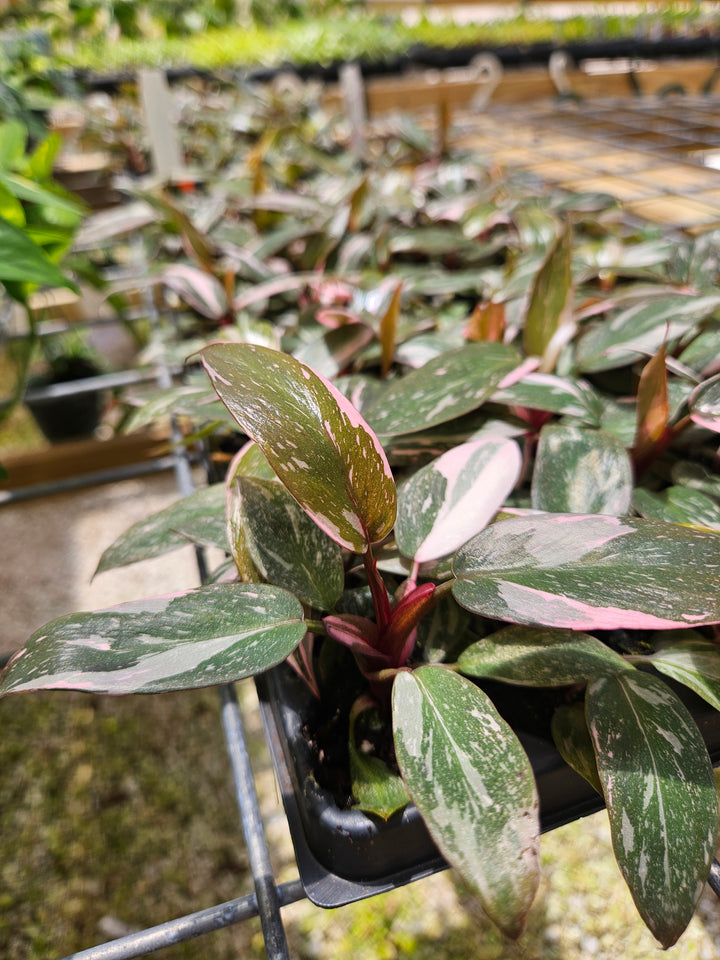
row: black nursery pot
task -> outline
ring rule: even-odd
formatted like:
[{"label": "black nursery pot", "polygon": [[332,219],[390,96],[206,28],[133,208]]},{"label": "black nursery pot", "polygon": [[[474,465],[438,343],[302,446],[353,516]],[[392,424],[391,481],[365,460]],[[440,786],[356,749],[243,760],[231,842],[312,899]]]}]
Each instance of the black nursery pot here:
[{"label": "black nursery pot", "polygon": [[[331,792],[318,783],[312,749],[305,735],[313,700],[304,682],[285,663],[255,679],[266,737],[281,791],[301,879],[308,898],[318,907],[333,908],[388,891],[448,867],[434,844],[416,808],[412,804],[386,821],[354,809],[340,809]],[[515,728],[531,763],[539,791],[541,826],[543,833],[604,808],[604,801],[586,781],[565,763],[550,739]],[[714,765],[720,764],[720,714],[683,689],[683,694],[706,741]],[[528,725],[535,729],[536,717],[531,717]]]},{"label": "black nursery pot", "polygon": [[103,394],[97,390],[82,390],[62,396],[43,395],[43,388],[65,383],[79,381],[97,376],[101,373],[100,369],[89,360],[79,357],[68,357],[58,364],[52,376],[32,378],[28,385],[28,392],[24,399],[25,404],[31,412],[46,439],[52,443],[91,437],[100,422],[103,410]]}]

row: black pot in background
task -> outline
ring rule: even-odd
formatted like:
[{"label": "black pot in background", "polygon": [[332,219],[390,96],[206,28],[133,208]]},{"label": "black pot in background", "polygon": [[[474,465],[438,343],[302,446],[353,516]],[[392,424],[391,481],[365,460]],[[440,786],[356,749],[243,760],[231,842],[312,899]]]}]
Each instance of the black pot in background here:
[{"label": "black pot in background", "polygon": [[[265,734],[281,790],[301,880],[309,900],[319,907],[334,908],[393,889],[448,867],[430,837],[417,809],[411,804],[385,822],[355,809],[339,809],[331,792],[319,785],[314,769],[314,758],[305,734],[314,701],[304,682],[285,663],[256,679]],[[533,767],[540,798],[541,826],[543,833],[604,808],[604,801],[586,781],[566,764],[549,739],[522,730],[513,724]],[[720,714],[682,687],[683,694],[704,737],[714,764],[720,764]],[[537,712],[531,706],[528,727],[537,731]]]},{"label": "black pot in background", "polygon": [[[99,375],[101,371],[93,362],[85,358],[68,356],[54,360],[52,375],[30,378],[24,402],[32,414],[46,439],[52,443],[91,437],[100,422],[104,406],[102,392],[94,389],[84,391],[79,382]],[[77,381],[77,391],[60,396],[44,393],[44,388]]]}]

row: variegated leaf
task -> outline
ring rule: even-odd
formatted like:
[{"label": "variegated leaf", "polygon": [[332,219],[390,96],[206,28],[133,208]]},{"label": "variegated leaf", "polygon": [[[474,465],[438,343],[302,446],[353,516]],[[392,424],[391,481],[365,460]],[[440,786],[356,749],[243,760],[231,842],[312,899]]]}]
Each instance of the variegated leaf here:
[{"label": "variegated leaf", "polygon": [[632,495],[633,472],[630,458],[621,443],[609,433],[563,424],[553,424],[544,426],[540,434],[533,474],[531,494],[533,509],[553,512],[605,514],[621,517],[629,512]]},{"label": "variegated leaf", "polygon": [[199,490],[153,515],[140,521],[128,529],[103,552],[95,574],[119,567],[155,557],[187,545],[192,542],[226,549],[225,524],[225,491],[222,484],[217,484]]},{"label": "variegated leaf", "polygon": [[578,773],[602,796],[602,786],[599,778],[593,745],[586,719],[584,703],[577,703],[570,705],[562,705],[555,710],[551,724],[553,740],[558,751],[568,765]]},{"label": "variegated leaf", "polygon": [[[344,570],[342,552],[339,546],[314,523],[282,485],[276,482],[235,475],[235,480],[229,489],[229,511],[233,518],[233,529],[263,579],[290,591],[304,603],[323,610],[332,609],[342,593],[344,582]],[[239,552],[236,545],[233,550],[234,555]]]},{"label": "variegated leaf", "polygon": [[489,635],[467,648],[458,658],[458,666],[463,673],[476,678],[482,677],[526,686],[549,687],[583,683],[600,676],[634,669],[620,655],[591,635],[571,630],[554,630],[520,626],[509,626]]},{"label": "variegated leaf", "polygon": [[709,430],[720,433],[720,374],[717,375],[706,381],[694,390],[690,398],[691,416],[692,420],[699,425]]},{"label": "variegated leaf", "polygon": [[584,335],[578,342],[576,354],[576,366],[581,371],[592,372],[624,366],[635,361],[640,357],[655,354],[663,343],[669,343],[697,327],[700,321],[714,313],[720,306],[720,295],[712,294],[702,296],[692,293],[670,295],[657,300],[643,300],[621,311],[609,319],[604,320]]},{"label": "variegated leaf", "polygon": [[475,613],[516,623],[537,624],[581,630],[626,628],[631,629],[668,629],[720,622],[720,538],[716,534],[639,519],[561,514],[547,514],[512,518],[492,525],[459,550],[454,562],[456,581],[452,590],[458,602]]},{"label": "variegated leaf", "polygon": [[350,366],[360,351],[374,339],[374,331],[365,323],[349,323],[335,329],[324,332],[323,335],[313,340],[295,353],[296,358],[324,377],[333,378]]},{"label": "variegated leaf", "polygon": [[211,274],[192,265],[175,263],[167,266],[159,277],[165,285],[170,288],[186,303],[203,316],[217,320],[221,319],[228,311],[229,305],[225,290],[219,280]]},{"label": "variegated leaf", "polygon": [[718,802],[711,763],[701,734],[685,706],[661,679],[637,670],[599,679],[590,684],[586,697],[586,711],[609,816],[615,855],[643,920],[664,948],[675,943],[690,921],[708,874],[718,832]]},{"label": "variegated leaf", "polygon": [[569,220],[562,232],[552,245],[544,262],[536,275],[529,301],[523,333],[523,344],[526,355],[542,357],[542,370],[549,373],[554,367],[560,347],[566,343],[575,328],[572,312],[573,289],[571,268],[572,228]]},{"label": "variegated leaf", "polygon": [[403,779],[433,838],[443,855],[475,889],[488,916],[509,936],[519,936],[537,889],[539,824],[537,795],[531,766],[514,733],[497,712],[487,695],[471,682],[443,668],[430,665],[397,675],[393,691],[393,725],[396,753]]},{"label": "variegated leaf", "polygon": [[492,396],[492,402],[548,412],[576,418],[592,426],[599,426],[603,411],[603,400],[594,390],[589,383],[546,373],[530,373],[517,383],[497,391]]},{"label": "variegated leaf", "polygon": [[502,382],[520,364],[520,358],[513,348],[503,344],[482,342],[467,344],[459,349],[446,352],[390,384],[377,403],[367,411],[368,421],[378,434],[385,436],[413,433],[454,419],[477,408],[492,395]]},{"label": "variegated leaf", "polygon": [[658,671],[687,686],[717,710],[720,711],[720,646],[703,639],[698,633],[690,633],[687,639],[680,637],[677,641],[671,640],[663,644],[647,660]]},{"label": "variegated leaf", "polygon": [[518,480],[522,462],[520,448],[514,440],[501,438],[491,438],[458,445],[412,475],[398,490],[398,511],[395,531],[397,543],[402,554],[422,563],[449,555],[487,525],[500,508]]},{"label": "variegated leaf", "polygon": [[680,486],[671,486],[659,493],[654,493],[644,488],[637,488],[633,495],[633,507],[642,516],[648,519],[656,520],[677,524],[690,525],[720,532],[720,505],[712,498],[699,491]]},{"label": "variegated leaf", "polygon": [[216,343],[202,350],[203,362],[218,394],[246,433],[257,442],[278,476],[307,513],[340,545],[361,554],[367,550],[368,544],[383,539],[393,527],[396,510],[395,484],[382,446],[357,411],[335,387],[294,358],[267,348],[237,343]]},{"label": "variegated leaf", "polygon": [[236,680],[255,675],[283,661],[300,642],[305,632],[302,607],[296,598],[279,588],[255,584],[217,584],[176,596],[156,598],[123,605],[100,612],[74,614],[56,619],[36,632],[10,662],[0,678],[0,694],[33,690],[56,689],[116,694],[161,692],[202,687]]}]

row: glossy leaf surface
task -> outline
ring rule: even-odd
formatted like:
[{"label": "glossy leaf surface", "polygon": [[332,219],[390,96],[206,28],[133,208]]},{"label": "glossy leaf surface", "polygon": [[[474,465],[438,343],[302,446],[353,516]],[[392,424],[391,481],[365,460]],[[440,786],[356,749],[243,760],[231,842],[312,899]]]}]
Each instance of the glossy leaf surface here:
[{"label": "glossy leaf surface", "polygon": [[720,373],[699,386],[694,392],[690,400],[692,421],[709,430],[720,433]]},{"label": "glossy leaf surface", "polygon": [[163,597],[126,604],[104,611],[61,617],[37,631],[22,650],[13,658],[0,679],[0,694],[32,690],[55,689],[117,694],[162,692],[208,686],[255,675],[283,661],[300,642],[305,632],[302,607],[294,596],[278,588],[255,584],[218,584],[173,597]]},{"label": "glossy leaf surface", "polygon": [[586,719],[584,704],[577,703],[570,705],[562,705],[555,710],[551,724],[553,740],[558,751],[568,765],[578,773],[602,796],[602,787],[597,770],[595,754]]},{"label": "glossy leaf surface", "polygon": [[630,459],[622,444],[613,436],[603,431],[584,429],[575,425],[546,425],[540,433],[531,490],[533,509],[559,513],[587,513],[620,516],[629,513],[633,486],[633,474]]},{"label": "glossy leaf surface", "polygon": [[397,759],[406,785],[442,854],[476,890],[487,914],[508,936],[519,936],[538,886],[538,801],[531,766],[514,733],[497,712],[488,697],[471,682],[441,667],[425,666],[413,672],[401,672],[396,678],[393,691],[393,725]]},{"label": "glossy leaf surface", "polygon": [[409,796],[402,779],[385,764],[379,757],[366,753],[356,743],[356,722],[358,713],[363,709],[356,704],[351,712],[349,736],[350,771],[352,779],[352,792],[359,808],[386,819],[409,803]]},{"label": "glossy leaf surface", "polygon": [[239,476],[229,489],[229,512],[235,519],[233,524],[238,536],[244,536],[244,543],[255,567],[263,579],[289,590],[305,603],[324,610],[332,609],[342,593],[344,582],[344,571],[342,553],[338,545],[314,523],[282,485],[276,482]]},{"label": "glossy leaf surface", "polygon": [[644,518],[672,523],[695,526],[720,532],[720,506],[715,499],[699,491],[680,486],[670,486],[658,494],[643,488],[636,488],[633,497],[633,507]]},{"label": "glossy leaf surface", "polygon": [[666,948],[676,942],[690,920],[708,874],[718,828],[718,803],[712,768],[703,738],[686,708],[662,680],[639,671],[598,679],[589,686],[586,698],[586,710],[609,815],[615,855],[641,916],[657,940]]},{"label": "glossy leaf surface", "polygon": [[592,329],[579,340],[576,358],[578,369],[589,372],[615,368],[634,362],[640,357],[655,354],[664,342],[671,342],[691,330],[704,318],[712,314],[720,305],[720,296],[715,294],[703,296],[678,294],[656,299],[643,300],[621,311]]},{"label": "glossy leaf surface", "polygon": [[603,402],[601,398],[587,382],[545,373],[530,373],[517,383],[497,391],[492,397],[492,402],[554,413],[576,418],[593,426],[599,425],[603,410]]},{"label": "glossy leaf surface", "polygon": [[514,487],[520,473],[522,458],[518,444],[511,439],[490,438],[458,445],[411,476],[398,492],[398,511],[395,531],[397,543],[401,553],[422,563],[449,555],[488,524]]},{"label": "glossy leaf surface", "polygon": [[649,658],[649,662],[655,669],[681,683],[691,689],[716,709],[720,711],[720,647],[695,634],[694,638],[665,643]]},{"label": "glossy leaf surface", "polygon": [[478,678],[483,677],[527,686],[550,687],[582,683],[600,676],[633,669],[622,657],[596,638],[585,633],[569,630],[553,630],[519,626],[510,626],[491,634],[467,648],[459,657],[458,664],[463,673]]},{"label": "glossy leaf surface", "polygon": [[222,484],[217,484],[202,489],[130,527],[103,552],[95,574],[119,567],[158,556],[194,542],[226,549],[225,524],[225,491]]},{"label": "glossy leaf surface", "polygon": [[720,537],[714,534],[644,520],[563,514],[549,514],[512,518],[492,525],[459,550],[453,565],[457,579],[452,590],[458,602],[475,613],[516,623],[538,624],[579,630],[602,629],[664,629],[720,622]]},{"label": "glossy leaf surface", "polygon": [[359,413],[336,388],[294,358],[267,348],[235,343],[216,343],[202,350],[203,362],[219,395],[245,432],[258,443],[276,473],[306,512],[340,545],[361,554],[370,543],[383,539],[393,527],[396,510],[395,485],[382,447]]},{"label": "glossy leaf surface", "polygon": [[500,385],[503,379],[519,365],[520,359],[515,349],[503,344],[491,343],[471,343],[433,359],[418,369],[391,383],[375,405],[366,412],[368,420],[377,433],[384,436],[412,433],[452,420],[479,407]]}]

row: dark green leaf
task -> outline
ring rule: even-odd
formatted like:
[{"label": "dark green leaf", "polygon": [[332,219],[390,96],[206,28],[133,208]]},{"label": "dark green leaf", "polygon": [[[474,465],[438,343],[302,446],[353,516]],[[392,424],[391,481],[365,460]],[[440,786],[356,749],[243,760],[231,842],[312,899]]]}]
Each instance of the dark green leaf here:
[{"label": "dark green leaf", "polygon": [[351,711],[349,737],[350,771],[352,779],[352,792],[359,808],[387,820],[392,814],[406,806],[409,801],[409,795],[401,778],[390,770],[386,763],[376,756],[367,754],[356,743],[356,723],[358,710]]},{"label": "dark green leaf", "polygon": [[690,633],[688,640],[680,637],[664,643],[647,661],[660,672],[687,686],[720,712],[720,649],[718,645],[705,640],[697,633]]},{"label": "dark green leaf", "polygon": [[658,941],[666,948],[675,943],[691,919],[712,861],[718,827],[718,803],[712,768],[703,738],[686,708],[660,679],[637,670],[595,680],[588,689],[586,699],[587,716],[609,815],[615,854],[642,918]]},{"label": "dark green leaf", "polygon": [[0,694],[43,689],[79,690],[97,693],[152,693],[216,685],[255,675],[283,661],[300,642],[305,632],[302,608],[296,598],[279,588],[255,584],[218,584],[173,597],[162,597],[123,605],[105,611],[61,617],[37,631],[11,661],[0,679]]},{"label": "dark green leaf", "polygon": [[602,786],[599,778],[593,745],[586,719],[584,703],[578,703],[567,706],[563,704],[554,711],[551,725],[553,739],[558,751],[569,766],[582,776],[602,795]]},{"label": "dark green leaf", "polygon": [[540,432],[532,483],[532,505],[534,509],[559,513],[588,513],[621,516],[629,513],[632,495],[633,472],[630,459],[622,444],[609,433],[568,425],[548,424]]},{"label": "dark green leaf", "polygon": [[0,282],[11,281],[27,282],[43,285],[66,287],[74,289],[73,285],[39,247],[34,244],[19,227],[0,217]]},{"label": "dark green leaf", "polygon": [[397,758],[406,785],[441,852],[475,889],[488,916],[509,936],[519,936],[538,887],[538,801],[531,766],[514,733],[497,712],[487,695],[471,682],[443,668],[428,666],[397,675],[393,691],[393,724]]},{"label": "dark green leaf", "polygon": [[648,519],[699,527],[720,532],[720,505],[712,498],[699,491],[677,486],[667,488],[660,493],[654,493],[643,488],[637,488],[633,495],[633,506],[640,515]]},{"label": "dark green leaf", "polygon": [[548,372],[553,369],[560,349],[565,343],[574,329],[572,314],[572,303],[573,295],[571,265],[572,229],[568,221],[563,231],[552,246],[535,279],[528,307],[523,333],[523,345],[527,355],[542,357],[542,370]]},{"label": "dark green leaf", "polygon": [[520,626],[509,626],[487,636],[466,649],[458,658],[458,666],[463,673],[477,678],[484,677],[515,684],[542,687],[562,686],[586,682],[600,676],[633,669],[624,659],[595,637],[572,630],[554,630]]}]

